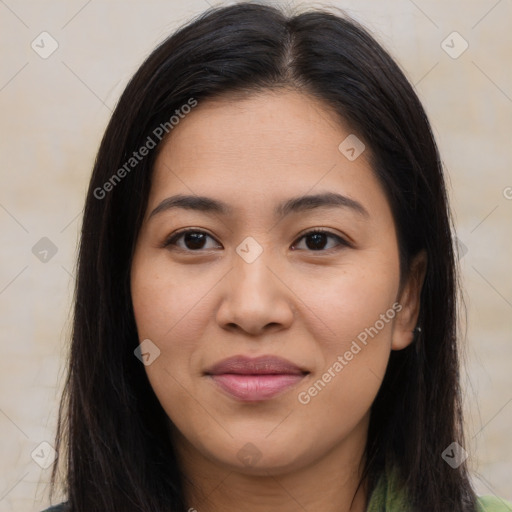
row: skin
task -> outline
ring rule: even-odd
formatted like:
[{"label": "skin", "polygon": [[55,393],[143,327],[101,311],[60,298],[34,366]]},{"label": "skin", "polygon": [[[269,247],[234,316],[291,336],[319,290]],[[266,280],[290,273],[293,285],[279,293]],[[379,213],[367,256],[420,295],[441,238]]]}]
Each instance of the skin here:
[{"label": "skin", "polygon": [[[419,309],[419,296],[425,272],[426,255],[419,254],[400,288],[399,256],[394,221],[385,195],[368,162],[369,147],[354,162],[346,158],[337,147],[351,132],[319,101],[296,91],[283,90],[202,102],[171,132],[156,160],[146,215],[137,242],[132,265],[131,290],[139,340],[150,339],[160,350],[160,355],[145,368],[152,387],[169,418],[170,430],[186,480],[187,505],[201,512],[239,511],[241,502],[247,512],[317,510],[327,512],[364,511],[366,506],[365,485],[356,493],[367,432],[370,407],[381,384],[391,350],[399,350],[411,343]],[[267,401],[241,402],[224,393],[203,373],[210,365],[237,354],[282,356],[310,372],[298,385]],[[309,389],[350,347],[359,334],[377,322],[397,301],[402,309],[397,313],[307,404],[299,403],[298,394]],[[346,207],[316,208],[275,218],[274,206],[288,198],[321,192],[336,192],[359,202],[367,212],[366,216]],[[233,209],[230,215],[177,208],[149,216],[164,199],[179,193],[208,196],[228,203]],[[168,236],[186,227],[208,233],[202,246],[179,238],[174,245],[163,247]],[[254,237],[263,252],[249,264],[235,250],[247,236]],[[329,236],[316,242],[303,234],[319,227],[350,243],[344,244]],[[251,449],[257,454],[248,462],[238,457]]]}]

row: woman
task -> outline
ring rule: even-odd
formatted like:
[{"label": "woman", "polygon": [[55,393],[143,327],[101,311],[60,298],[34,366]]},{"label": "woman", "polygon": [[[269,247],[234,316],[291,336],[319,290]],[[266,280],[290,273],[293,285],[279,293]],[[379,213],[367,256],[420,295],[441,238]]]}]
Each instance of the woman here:
[{"label": "woman", "polygon": [[98,154],[87,197],[81,239],[69,373],[60,413],[56,451],[67,451],[65,468],[67,503],[53,510],[94,511],[337,511],[509,511],[501,498],[476,498],[468,476],[462,426],[456,335],[457,280],[452,243],[452,227],[440,160],[426,115],[410,84],[385,50],[356,22],[326,12],[311,11],[290,17],[270,6],[244,3],[210,10],[164,41],[146,60],[129,83],[112,116]]}]

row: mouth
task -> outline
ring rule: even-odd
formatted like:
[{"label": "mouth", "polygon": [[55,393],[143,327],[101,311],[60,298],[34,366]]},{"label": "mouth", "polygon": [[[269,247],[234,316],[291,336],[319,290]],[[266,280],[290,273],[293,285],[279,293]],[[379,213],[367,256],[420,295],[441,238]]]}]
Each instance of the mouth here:
[{"label": "mouth", "polygon": [[223,360],[204,372],[218,388],[232,397],[242,401],[260,401],[270,399],[297,385],[310,372],[284,359],[274,356],[261,356],[257,358],[251,358],[244,356],[237,356]]}]

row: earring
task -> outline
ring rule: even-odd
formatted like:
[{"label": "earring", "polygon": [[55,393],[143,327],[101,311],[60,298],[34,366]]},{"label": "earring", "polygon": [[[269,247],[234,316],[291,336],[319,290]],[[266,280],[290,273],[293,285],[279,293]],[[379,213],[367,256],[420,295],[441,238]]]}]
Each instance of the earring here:
[{"label": "earring", "polygon": [[413,340],[415,348],[416,356],[419,357],[420,355],[421,348],[421,344],[418,339],[418,336],[422,331],[421,327],[418,326],[417,325],[413,331]]}]

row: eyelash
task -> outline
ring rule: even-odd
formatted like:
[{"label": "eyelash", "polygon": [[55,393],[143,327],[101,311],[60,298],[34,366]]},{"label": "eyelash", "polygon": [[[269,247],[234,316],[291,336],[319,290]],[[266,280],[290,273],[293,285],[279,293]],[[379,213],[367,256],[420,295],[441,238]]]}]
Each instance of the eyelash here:
[{"label": "eyelash", "polygon": [[[307,252],[329,252],[333,250],[339,250],[344,247],[351,247],[350,243],[338,235],[326,230],[316,228],[301,235],[296,241],[299,241],[308,236],[315,234],[324,234],[332,238],[336,239],[338,243],[337,247],[333,247],[328,249],[310,250]],[[188,228],[177,232],[168,237],[163,243],[161,247],[164,248],[169,248],[169,246],[175,245],[176,241],[184,235],[191,233],[198,233],[206,235],[211,238],[214,239],[209,233],[198,229],[192,229]],[[176,248],[185,252],[202,252],[204,249],[193,250],[180,247]]]}]

